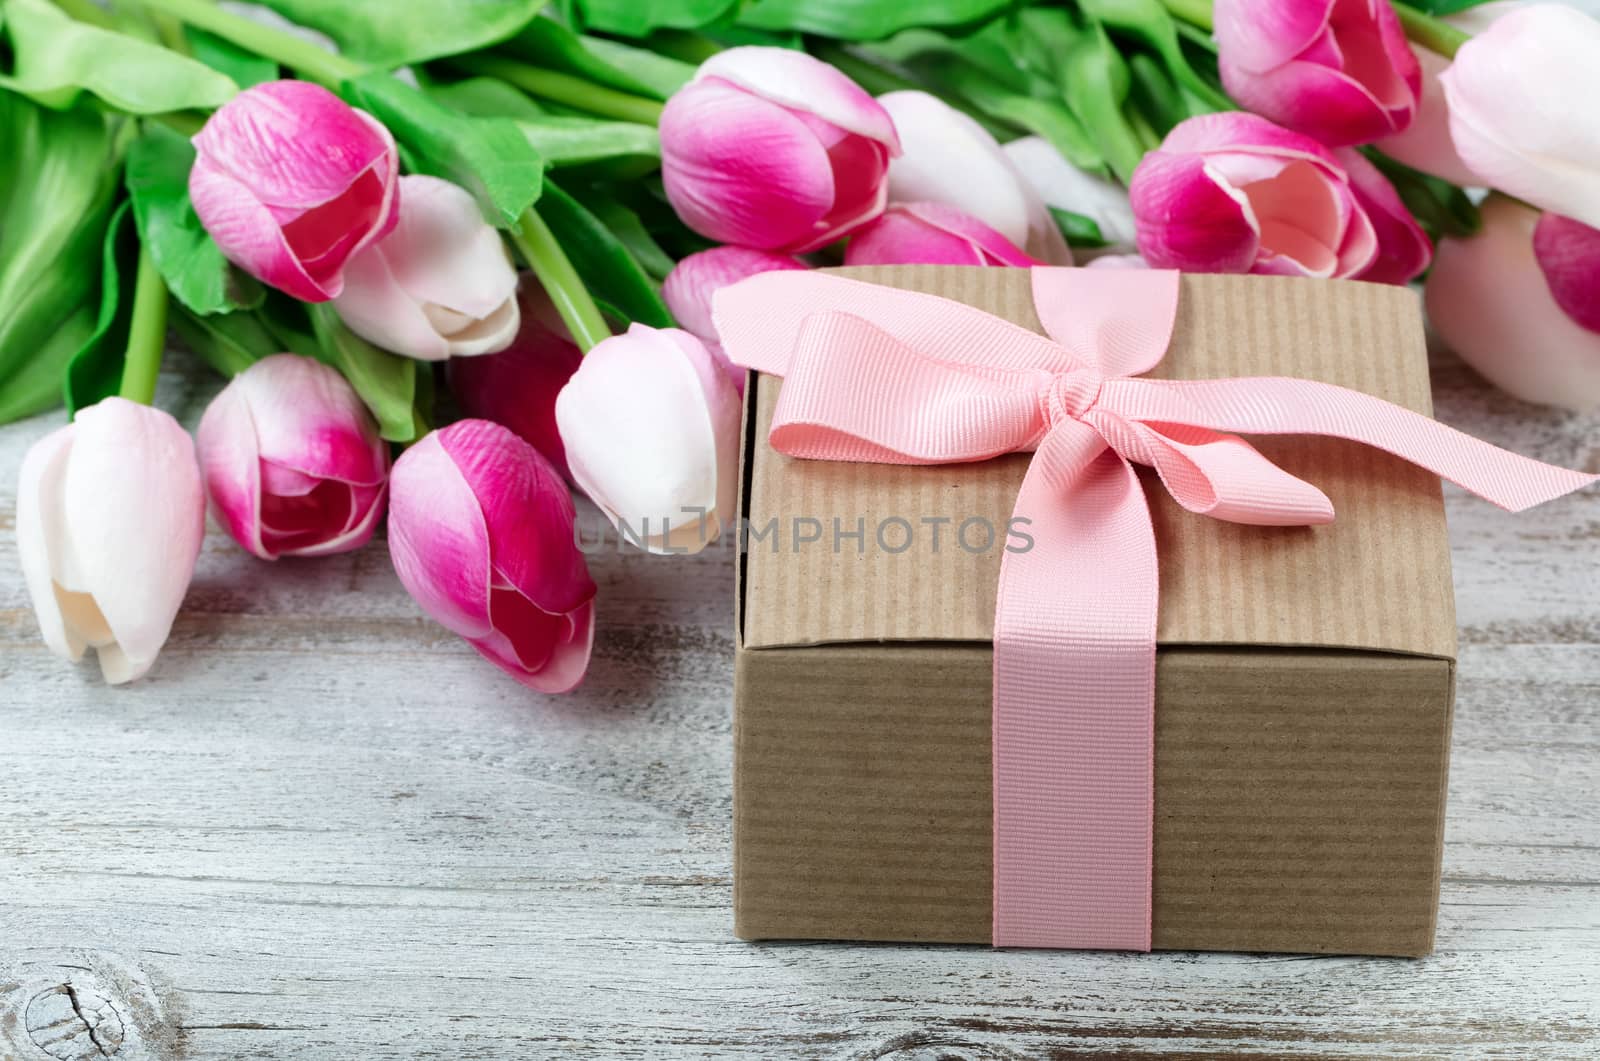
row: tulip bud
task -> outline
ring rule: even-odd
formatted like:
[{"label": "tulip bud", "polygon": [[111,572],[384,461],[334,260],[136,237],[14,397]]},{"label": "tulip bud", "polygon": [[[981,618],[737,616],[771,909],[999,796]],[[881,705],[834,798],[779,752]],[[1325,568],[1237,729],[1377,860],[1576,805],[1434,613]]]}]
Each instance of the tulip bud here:
[{"label": "tulip bud", "polygon": [[113,396],[79,411],[74,421],[33,444],[23,461],[17,495],[16,525],[22,570],[46,645],[59,656],[79,661],[87,647],[95,647],[105,681],[115,684],[134,680],[148,671],[165,641],[191,580],[204,533],[204,499],[192,441],[170,414]]},{"label": "tulip bud", "polygon": [[1453,65],[1440,77],[1449,103],[1451,136],[1462,161],[1487,185],[1539,207],[1600,228],[1600,124],[1588,107],[1600,94],[1600,21],[1567,7],[1553,4],[1532,4],[1512,10],[1460,48]]},{"label": "tulip bud", "polygon": [[345,287],[333,304],[350,329],[381,348],[416,359],[438,361],[454,356],[482,355],[504,349],[518,333],[517,277],[498,232],[484,220],[472,196],[459,186],[429,175],[401,176],[398,223],[386,237],[351,258],[345,270]]},{"label": "tulip bud", "polygon": [[679,262],[663,283],[662,294],[669,309],[682,328],[701,339],[731,380],[740,396],[744,391],[746,371],[729,360],[719,344],[712,316],[712,299],[717,290],[752,276],[769,271],[802,270],[809,267],[794,257],[741,247],[723,246],[692,254]]},{"label": "tulip bud", "polygon": [[1378,234],[1336,156],[1315,141],[1250,114],[1228,113],[1190,118],[1173,129],[1160,149],[1147,154],[1134,175],[1129,193],[1139,226],[1139,250],[1152,268],[1208,273],[1253,273],[1334,278],[1358,278],[1379,256]]},{"label": "tulip bud", "polygon": [[889,197],[892,202],[933,202],[952,207],[991,228],[1013,245],[1050,264],[1071,265],[1072,254],[1044,202],[993,137],[976,121],[927,92],[898,90],[879,97],[879,102],[892,118],[903,152],[888,165]]},{"label": "tulip bud", "polygon": [[1404,130],[1412,122],[1422,88],[1421,69],[1389,0],[1215,0],[1214,12],[1220,71],[1226,91],[1245,108],[1329,146],[1363,144]]},{"label": "tulip bud", "polygon": [[254,555],[270,561],[282,556],[319,556],[351,551],[367,543],[381,514],[389,463],[389,449],[380,437],[377,424],[349,383],[335,370],[310,358],[285,353],[263,358],[235,377],[206,407],[196,438],[213,516],[237,543]]},{"label": "tulip bud", "polygon": [[522,282],[520,330],[510,345],[499,353],[449,360],[448,369],[449,387],[465,415],[501,424],[539,451],[569,481],[571,476],[555,417],[555,399],[577,368],[583,357],[541,286],[530,276]]},{"label": "tulip bud", "polygon": [[352,256],[387,233],[395,224],[398,166],[395,142],[383,125],[365,112],[351,108],[327,90],[309,82],[288,80],[261,84],[245,90],[214,113],[193,141],[198,155],[189,177],[189,191],[199,219],[227,258],[258,279],[304,301],[321,302],[336,297],[343,288],[345,266]]},{"label": "tulip bud", "polygon": [[1044,264],[1032,258],[993,229],[956,209],[940,203],[897,203],[851,238],[845,253],[845,264],[853,266],[906,264],[930,264],[1027,267]]},{"label": "tulip bud", "polygon": [[[1444,343],[1494,384],[1522,400],[1586,411],[1600,406],[1600,330],[1593,330],[1595,306],[1600,304],[1600,234],[1575,235],[1562,218],[1545,227],[1537,211],[1504,196],[1493,195],[1482,206],[1483,229],[1471,238],[1442,240],[1424,291],[1430,322]],[[1563,301],[1581,308],[1582,321],[1563,308]]]},{"label": "tulip bud", "polygon": [[468,641],[473,648],[524,686],[546,693],[565,692],[580,683],[588,664],[593,638],[595,588],[575,539],[575,507],[556,469],[532,447],[501,426],[481,420],[462,420],[429,434],[402,454],[392,470],[388,533],[391,556],[399,579],[426,614]]},{"label": "tulip bud", "polygon": [[592,349],[556,400],[556,416],[574,480],[624,535],[652,552],[696,552],[718,535],[721,521],[732,517],[741,408],[735,388],[706,347],[688,332],[633,324],[627,333],[604,340]]},{"label": "tulip bud", "polygon": [[739,47],[720,52],[701,65],[695,79],[669,99],[659,122],[664,188],[674,208],[689,228],[720,242],[800,254],[821,247],[877,216],[885,206],[887,161],[901,151],[892,120],[876,101],[840,71],[802,52],[773,47]]}]

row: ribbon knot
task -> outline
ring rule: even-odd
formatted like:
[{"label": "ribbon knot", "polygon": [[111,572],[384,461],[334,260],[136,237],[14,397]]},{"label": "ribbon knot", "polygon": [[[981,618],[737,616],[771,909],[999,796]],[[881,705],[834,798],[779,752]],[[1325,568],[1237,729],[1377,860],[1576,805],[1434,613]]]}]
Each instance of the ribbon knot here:
[{"label": "ribbon knot", "polygon": [[1373,396],[1310,380],[1275,378],[1174,381],[1143,378],[1167,352],[1177,319],[1180,282],[1176,272],[1033,269],[1033,305],[1049,339],[958,302],[811,272],[761,274],[717,293],[714,313],[720,339],[734,363],[784,378],[769,440],[776,450],[800,458],[924,465],[981,460],[1017,451],[1034,451],[1013,512],[1032,525],[1033,548],[1003,555],[994,628],[994,943],[1003,945],[1150,949],[1154,705],[1158,570],[1154,529],[1135,463],[1151,465],[1181,506],[1214,518],[1259,525],[1313,525],[1333,519],[1332,505],[1320,490],[1280,469],[1234,433],[1326,435],[1372,445],[1428,469],[1505,508],[1518,511],[1593,483],[1598,478],[1519,457]]}]

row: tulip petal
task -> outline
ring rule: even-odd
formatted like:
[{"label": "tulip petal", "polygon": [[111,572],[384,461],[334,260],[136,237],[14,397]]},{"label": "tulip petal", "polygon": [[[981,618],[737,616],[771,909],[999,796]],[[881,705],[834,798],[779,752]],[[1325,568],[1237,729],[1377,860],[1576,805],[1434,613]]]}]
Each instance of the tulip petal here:
[{"label": "tulip petal", "polygon": [[1586,329],[1600,334],[1600,231],[1575,220],[1552,213],[1545,213],[1535,230],[1534,245],[1536,256],[1554,299],[1571,318]]},{"label": "tulip petal", "polygon": [[63,615],[52,570],[52,544],[64,542],[62,491],[76,427],[69,423],[49,433],[29,447],[21,466],[17,490],[15,519],[20,564],[45,645],[57,655],[75,661],[81,659],[86,647],[85,640],[70,627]]},{"label": "tulip petal", "polygon": [[406,292],[393,273],[384,242],[370,247],[350,259],[344,270],[342,288],[333,303],[342,321],[356,334],[382,349],[419,360],[444,361],[450,356],[450,344],[429,319],[423,307]]},{"label": "tulip petal", "polygon": [[263,559],[274,559],[277,553],[268,549],[261,538],[261,501],[260,458],[254,420],[241,378],[236,376],[210,403],[202,417],[197,434],[197,450],[213,516],[228,534],[247,551]]},{"label": "tulip petal", "polygon": [[[586,671],[592,649],[594,625],[592,601],[570,615],[551,617],[556,621],[551,627],[522,633],[526,643],[543,645],[547,650],[534,670],[518,653],[511,639],[497,630],[488,637],[470,643],[485,657],[521,684],[542,693],[554,694],[567,692],[578,685]],[[560,630],[553,637],[550,629]],[[548,641],[535,639],[549,637]]]},{"label": "tulip petal", "polygon": [[722,246],[692,254],[679,261],[663,283],[662,296],[674,318],[683,329],[703,340],[714,340],[716,336],[711,314],[711,299],[716,291],[746,278],[768,271],[799,270],[809,267],[792,256],[738,246]]},{"label": "tulip petal", "polygon": [[1202,155],[1169,153],[1164,149],[1147,154],[1134,173],[1130,189],[1131,202],[1139,223],[1138,244],[1141,255],[1154,268],[1197,272],[1248,273],[1256,260],[1260,240],[1248,200],[1211,169]]},{"label": "tulip petal", "polygon": [[695,79],[717,78],[792,110],[809,112],[831,124],[887,146],[891,154],[899,154],[901,147],[893,119],[879,102],[836,68],[801,51],[786,48],[746,46],[727,49],[709,58],[700,67]]},{"label": "tulip petal", "polygon": [[515,296],[518,281],[498,232],[485,222],[474,199],[466,190],[450,182],[423,174],[400,177],[400,192],[404,208],[397,212],[398,223],[381,244],[395,277],[403,289],[420,303],[432,303],[474,318],[485,318]]},{"label": "tulip petal", "polygon": [[1221,66],[1225,89],[1238,103],[1331,147],[1368,143],[1394,134],[1410,125],[1415,105],[1412,99],[1386,107],[1365,84],[1341,70],[1305,61],[1292,61],[1267,73],[1245,74],[1229,66]]},{"label": "tulip petal", "polygon": [[[1066,160],[1055,147],[1041,137],[1031,136],[1011,141],[1003,146],[1003,151],[1047,207],[1051,206],[1086,216],[1096,223],[1102,236],[1112,247],[1131,248],[1136,240],[1137,224],[1133,216],[1126,189],[1114,182],[1079,170]],[[1042,253],[1031,244],[1023,248],[1048,260],[1055,261],[1049,253]],[[1045,220],[1054,228],[1054,222],[1046,210]]]},{"label": "tulip petal", "polygon": [[1244,71],[1262,73],[1282,65],[1310,47],[1325,30],[1336,0],[1215,0],[1213,18],[1219,54]]},{"label": "tulip petal", "polygon": [[293,253],[275,217],[245,186],[200,156],[190,171],[189,194],[200,221],[227,258],[258,279],[302,301],[323,302],[339,294],[343,279],[336,275],[313,276]]},{"label": "tulip petal", "polygon": [[939,203],[908,203],[897,205],[855,236],[846,249],[846,265],[927,264],[1031,267],[1039,263],[1006,240],[1004,236],[955,208]]},{"label": "tulip petal", "polygon": [[313,359],[292,354],[278,354],[264,359],[236,378],[255,420],[260,459],[318,480],[331,479],[347,483],[372,486],[384,481],[389,465],[388,448],[378,435],[377,425],[353,388],[336,370]]},{"label": "tulip petal", "polygon": [[115,640],[115,651],[100,650],[100,664],[108,682],[125,682],[145,674],[165,641],[188,587],[204,533],[204,497],[194,447],[187,433],[166,413],[113,396],[79,412],[63,494],[64,527],[86,586]]},{"label": "tulip petal", "polygon": [[1450,64],[1450,60],[1426,49],[1418,48],[1415,53],[1420,65],[1421,84],[1416,112],[1410,125],[1402,131],[1379,141],[1376,145],[1383,153],[1411,167],[1464,187],[1478,186],[1483,182],[1467,166],[1458,153],[1450,134],[1450,114],[1440,76]]},{"label": "tulip petal", "polygon": [[449,334],[449,350],[452,357],[471,357],[495,353],[506,349],[514,340],[520,328],[520,309],[514,293],[484,318],[472,321],[464,327]]},{"label": "tulip petal", "polygon": [[1171,154],[1238,152],[1250,155],[1309,160],[1334,171],[1338,168],[1331,151],[1316,140],[1285,128],[1257,115],[1241,112],[1225,112],[1191,118],[1182,122],[1169,133],[1159,150]]},{"label": "tulip petal", "polygon": [[427,614],[468,641],[487,637],[493,630],[489,612],[491,557],[489,533],[480,505],[457,464],[443,446],[436,431],[404,451],[391,472],[388,534],[391,559],[402,584]]},{"label": "tulip petal", "polygon": [[1405,284],[1421,275],[1431,263],[1433,250],[1431,241],[1415,220],[1388,179],[1361,153],[1352,149],[1343,149],[1338,154],[1348,176],[1358,204],[1374,226],[1378,252],[1371,265],[1358,275],[1360,279],[1378,283]]},{"label": "tulip petal", "polygon": [[848,234],[879,216],[887,203],[888,191],[886,178],[888,160],[887,151],[881,144],[856,136],[850,136],[827,149],[835,184],[834,204],[817,224],[812,235],[791,248],[794,253],[808,253],[821,248]]}]

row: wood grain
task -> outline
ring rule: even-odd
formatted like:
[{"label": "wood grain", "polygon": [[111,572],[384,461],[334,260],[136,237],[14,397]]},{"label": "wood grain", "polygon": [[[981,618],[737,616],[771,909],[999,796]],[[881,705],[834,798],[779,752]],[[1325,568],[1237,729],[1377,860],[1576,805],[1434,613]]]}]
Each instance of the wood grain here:
[{"label": "wood grain", "polygon": [[[730,556],[718,549],[691,559],[608,554],[596,562],[603,618],[591,677],[576,696],[549,699],[524,692],[419,613],[395,580],[380,543],[352,556],[268,565],[251,560],[213,529],[172,641],[149,678],[128,689],[103,688],[92,665],[68,666],[43,651],[17,569],[13,534],[15,472],[25,447],[58,422],[45,416],[0,431],[0,1057],[47,1059],[28,1032],[30,1000],[72,1056],[135,1058],[465,1058],[571,1056],[1068,1057],[1332,1056],[1563,1058],[1600,1057],[1600,492],[1561,501],[1519,519],[1448,492],[1463,640],[1438,955],[1422,961],[1193,954],[992,953],[984,948],[744,944],[731,938],[729,863]],[[1495,394],[1450,357],[1435,358],[1440,419],[1533,456],[1600,471],[1600,419],[1535,410]],[[179,358],[159,398],[192,425],[215,384]],[[70,983],[84,1015],[108,1030],[99,1047],[58,1004]],[[123,1028],[116,1044],[101,999]]]}]

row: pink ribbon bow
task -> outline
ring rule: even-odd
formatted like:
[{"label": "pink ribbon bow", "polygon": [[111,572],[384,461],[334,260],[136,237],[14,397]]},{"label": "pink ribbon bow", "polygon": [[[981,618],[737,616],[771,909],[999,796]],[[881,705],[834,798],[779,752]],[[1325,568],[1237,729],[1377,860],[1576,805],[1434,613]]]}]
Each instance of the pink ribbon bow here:
[{"label": "pink ribbon bow", "polygon": [[726,289],[715,298],[718,335],[735,363],[785,378],[770,431],[773,448],[797,458],[906,464],[967,463],[1019,451],[1034,451],[1014,511],[1033,522],[1035,548],[1003,556],[994,631],[994,944],[1150,950],[1155,660],[1158,599],[1157,550],[1148,506],[1133,464],[1151,465],[1174,498],[1190,511],[1248,525],[1295,526],[1329,523],[1333,506],[1319,489],[1287,473],[1231,432],[1328,435],[1377,446],[1515,512],[1594,483],[1597,479],[1509,453],[1391,403],[1337,386],[1286,377],[1176,382],[1134,378],[1154,368],[1170,345],[1179,297],[1178,273],[1037,268],[1032,275],[1035,305],[1049,339],[952,300],[814,273],[768,273]]}]

